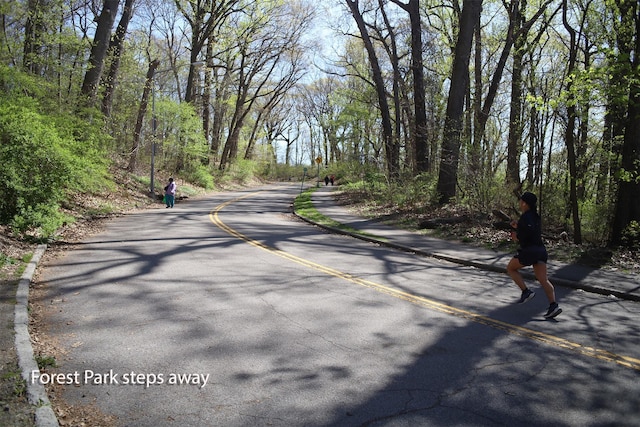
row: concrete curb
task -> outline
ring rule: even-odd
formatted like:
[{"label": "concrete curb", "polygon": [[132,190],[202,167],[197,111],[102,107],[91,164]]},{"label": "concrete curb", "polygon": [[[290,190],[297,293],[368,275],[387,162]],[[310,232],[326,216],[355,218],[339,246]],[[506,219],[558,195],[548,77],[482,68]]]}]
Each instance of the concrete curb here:
[{"label": "concrete curb", "polygon": [[[333,233],[345,235],[365,241],[426,257],[437,259],[450,262],[457,264],[500,273],[507,273],[506,267],[501,267],[458,258],[434,252],[428,252],[398,244],[384,241],[369,237],[364,235],[317,223],[297,213],[292,204],[292,213],[302,220],[310,224],[317,226]],[[640,301],[640,296],[617,291],[576,281],[561,278],[550,275],[553,284],[573,289],[577,289],[585,291],[632,301]],[[534,274],[526,272],[521,272],[523,277],[530,280],[535,280]]]},{"label": "concrete curb", "polygon": [[28,328],[29,323],[28,306],[29,287],[36,268],[47,247],[39,244],[31,260],[20,279],[16,295],[16,302],[14,318],[15,338],[15,345],[22,376],[26,383],[29,402],[35,406],[36,427],[59,427],[58,421],[52,408],[44,386],[37,381],[31,381],[31,375],[34,371],[39,377],[40,373],[38,366],[35,360]]}]

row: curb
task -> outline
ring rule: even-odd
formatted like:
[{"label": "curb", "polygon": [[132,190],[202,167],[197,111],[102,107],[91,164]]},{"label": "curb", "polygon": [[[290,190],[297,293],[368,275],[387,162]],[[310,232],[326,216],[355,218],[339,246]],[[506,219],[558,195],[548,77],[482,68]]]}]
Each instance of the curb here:
[{"label": "curb", "polygon": [[[341,229],[317,223],[297,213],[292,204],[292,212],[295,216],[308,223],[317,226],[333,233],[345,235],[368,242],[373,243],[422,256],[450,262],[483,270],[507,274],[506,268],[462,259],[446,255],[433,252],[428,252],[398,244],[383,241]],[[555,277],[552,274],[549,278],[553,280],[553,284],[565,287],[608,296],[613,296],[620,299],[640,302],[640,296],[587,284],[577,281]],[[521,272],[523,277],[530,280],[535,280],[535,275],[527,272]]]},{"label": "curb", "polygon": [[27,386],[28,401],[35,406],[35,419],[37,427],[60,427],[52,407],[44,387],[39,381],[31,381],[31,373],[35,373],[40,376],[39,368],[35,360],[28,328],[29,323],[28,304],[29,288],[38,263],[48,246],[42,244],[37,247],[32,258],[21,277],[19,283],[16,295],[16,303],[14,315],[15,345],[22,376]]}]

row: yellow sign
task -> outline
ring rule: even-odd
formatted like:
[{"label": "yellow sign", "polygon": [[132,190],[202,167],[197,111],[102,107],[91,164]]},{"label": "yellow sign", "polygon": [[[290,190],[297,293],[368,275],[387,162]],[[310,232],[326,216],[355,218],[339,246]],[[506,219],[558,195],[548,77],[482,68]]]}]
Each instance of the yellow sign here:
[{"label": "yellow sign", "polygon": [[322,157],[320,156],[318,156],[315,160],[317,164],[321,164],[322,162]]}]

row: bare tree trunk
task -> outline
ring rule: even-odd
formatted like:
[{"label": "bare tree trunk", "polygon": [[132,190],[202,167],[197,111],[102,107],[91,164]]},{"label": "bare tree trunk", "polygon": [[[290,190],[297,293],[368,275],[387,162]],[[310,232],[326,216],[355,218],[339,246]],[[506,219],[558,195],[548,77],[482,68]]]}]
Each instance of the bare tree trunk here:
[{"label": "bare tree trunk", "polygon": [[[567,149],[567,158],[569,167],[570,206],[573,224],[574,240],[576,244],[582,244],[581,224],[579,212],[577,189],[577,163],[575,149],[575,128],[577,117],[575,105],[570,98],[567,106],[568,121],[565,134],[565,141]],[[563,23],[570,36],[568,74],[571,75],[575,69],[577,50],[576,32],[570,25],[567,20],[567,0],[563,0]],[[566,91],[571,94],[571,80],[568,81]]]},{"label": "bare tree trunk", "polygon": [[27,6],[27,19],[25,25],[23,68],[27,71],[33,74],[39,74],[41,70],[41,65],[38,61],[42,48],[42,36],[46,30],[44,12],[48,5],[46,0],[29,0]]},{"label": "bare tree trunk", "polygon": [[[474,72],[474,84],[475,92],[473,95],[473,129],[479,129],[478,123],[479,123],[482,110],[483,78],[482,73],[482,33],[480,23],[480,14],[478,14],[475,30],[474,44],[475,48],[474,61],[475,61]],[[481,147],[483,136],[481,133],[476,131],[472,136],[470,158],[471,173],[475,176],[482,172],[483,156],[481,151]]]},{"label": "bare tree trunk", "polygon": [[230,75],[230,66],[228,63],[220,82],[219,80],[217,83],[216,90],[216,95],[214,98],[214,110],[211,134],[210,163],[216,163],[221,144],[223,123],[228,109],[228,101],[230,97],[229,83]]},{"label": "bare tree trunk", "polygon": [[96,99],[99,84],[102,74],[111,36],[112,29],[118,9],[119,4],[119,0],[104,0],[103,8],[101,13],[97,20],[98,24],[96,30],[87,69],[81,89],[81,93],[90,105]]},{"label": "bare tree trunk", "polygon": [[399,174],[399,158],[395,157],[393,128],[388,101],[382,73],[373,43],[370,37],[363,17],[359,9],[359,0],[345,0],[358,26],[372,69],[373,78],[376,90],[381,116],[383,136],[383,141],[385,148],[388,175],[392,179],[396,179]]},{"label": "bare tree trunk", "polygon": [[[520,171],[520,157],[522,149],[523,119],[522,109],[523,107],[522,100],[523,86],[522,88],[523,76],[522,78],[524,51],[527,32],[521,32],[515,36],[513,54],[513,68],[511,84],[511,91],[509,125],[507,148],[506,183],[508,187],[518,186],[521,182]],[[517,6],[513,12],[512,20],[515,28],[522,28],[523,24],[523,15]]]},{"label": "bare tree trunk", "polygon": [[133,6],[134,0],[126,0],[123,12],[114,36],[110,44],[111,62],[109,72],[104,80],[105,91],[103,96],[102,105],[102,111],[105,116],[109,117],[111,112],[113,93],[115,87],[117,74],[119,69],[120,61],[125,38],[133,10]]},{"label": "bare tree trunk", "polygon": [[[386,49],[393,69],[393,99],[395,118],[394,138],[393,149],[394,151],[392,156],[399,159],[399,145],[402,123],[402,108],[400,84],[402,79],[400,70],[399,57],[397,51],[397,44],[395,31],[389,20],[385,9],[383,0],[378,0],[379,7],[382,13],[383,18],[389,38],[389,45],[385,44]],[[414,141],[410,141],[411,148],[406,148],[409,153],[413,152],[415,161],[415,145]],[[332,147],[331,154],[333,159],[334,147],[337,151],[337,142],[332,140]],[[414,134],[414,129],[409,129],[409,134]],[[405,5],[396,2],[402,7]],[[384,41],[385,37],[379,36]]]},{"label": "bare tree trunk", "polygon": [[437,190],[440,204],[446,204],[456,195],[457,177],[457,172],[459,160],[463,119],[464,101],[467,89],[470,56],[474,31],[478,16],[482,9],[482,0],[465,0],[460,19],[459,33],[455,49],[450,89],[445,118],[439,175],[437,185]]},{"label": "bare tree trunk", "polygon": [[[203,131],[207,145],[207,149],[210,150],[211,145],[211,96],[212,74],[212,70],[208,67],[204,69],[204,86],[202,104],[202,111]],[[205,63],[210,65],[213,55],[213,44],[214,42],[211,37],[208,41],[206,52],[206,58]]]},{"label": "bare tree trunk", "polygon": [[[136,167],[137,153],[138,155],[140,141],[140,137],[148,105],[149,96],[153,88],[153,82],[155,71],[159,64],[159,60],[156,59],[150,63],[146,77],[143,93],[138,112],[136,123],[134,131],[132,148],[130,154],[128,169],[130,171],[134,171]],[[155,117],[153,117],[153,126],[155,129]]]},{"label": "bare tree trunk", "polygon": [[[640,59],[637,55],[628,55],[634,58],[630,66],[635,78],[631,78],[628,101],[627,118],[624,141],[622,149],[622,166],[618,186],[618,192],[613,224],[611,243],[617,245],[622,244],[625,230],[632,221],[640,222],[640,177],[640,90],[639,75]],[[637,2],[627,2],[624,8],[620,6],[623,18],[634,30],[635,43],[625,46],[620,46],[622,55],[629,53],[632,49],[636,52],[640,52],[640,11]]]},{"label": "bare tree trunk", "polygon": [[406,11],[409,15],[411,27],[411,65],[413,77],[414,101],[414,122],[415,126],[414,135],[414,142],[416,161],[416,173],[428,172],[430,166],[428,148],[427,132],[428,126],[426,111],[426,100],[424,84],[424,74],[422,54],[422,33],[419,0],[408,0],[407,5],[397,0],[391,0],[396,4]]},{"label": "bare tree trunk", "polygon": [[[185,95],[185,102],[192,102],[194,97],[194,83],[196,76],[198,58],[206,42],[236,9],[235,8],[240,0],[202,0],[195,2],[193,1],[184,3],[179,0],[174,0],[176,6],[188,22],[191,30],[190,66]],[[186,3],[190,5],[191,10],[185,8]]]},{"label": "bare tree trunk", "polygon": [[424,73],[422,55],[422,32],[420,15],[419,0],[409,0],[407,11],[409,12],[411,25],[411,49],[413,80],[414,94],[415,126],[416,165],[418,173],[427,172],[430,167],[427,136],[428,134],[428,126],[426,110],[426,100],[424,82]]}]

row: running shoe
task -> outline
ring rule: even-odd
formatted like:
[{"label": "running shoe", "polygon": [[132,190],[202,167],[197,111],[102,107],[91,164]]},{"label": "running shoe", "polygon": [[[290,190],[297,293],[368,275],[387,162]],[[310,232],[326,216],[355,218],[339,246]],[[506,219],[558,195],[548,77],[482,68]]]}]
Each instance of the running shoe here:
[{"label": "running shoe", "polygon": [[555,303],[550,304],[548,310],[544,316],[547,319],[556,317],[556,316],[562,312],[562,310],[557,303],[553,302]]},{"label": "running shoe", "polygon": [[523,291],[522,292],[519,302],[518,300],[518,304],[522,304],[533,298],[535,296],[535,292],[534,292],[529,289],[527,289]]}]

